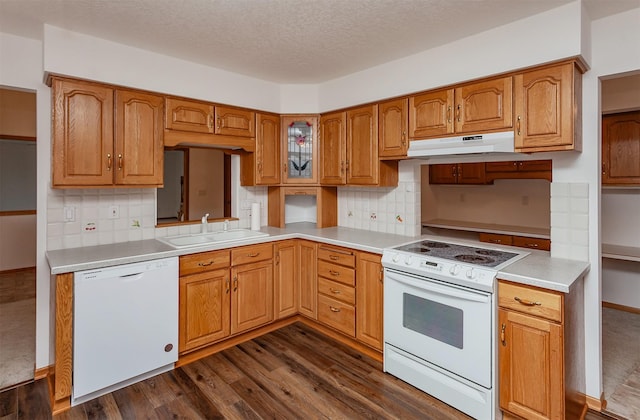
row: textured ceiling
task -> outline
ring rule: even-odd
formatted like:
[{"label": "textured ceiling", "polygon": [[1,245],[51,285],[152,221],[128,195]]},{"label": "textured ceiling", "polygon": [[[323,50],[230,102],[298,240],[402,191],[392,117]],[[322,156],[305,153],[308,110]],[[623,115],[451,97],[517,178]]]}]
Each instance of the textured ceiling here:
[{"label": "textured ceiling", "polygon": [[[0,31],[33,38],[41,38],[43,23],[242,74],[279,83],[319,83],[400,58],[566,4],[574,0],[0,0]],[[600,17],[640,6],[640,0],[584,0],[592,17]]]}]

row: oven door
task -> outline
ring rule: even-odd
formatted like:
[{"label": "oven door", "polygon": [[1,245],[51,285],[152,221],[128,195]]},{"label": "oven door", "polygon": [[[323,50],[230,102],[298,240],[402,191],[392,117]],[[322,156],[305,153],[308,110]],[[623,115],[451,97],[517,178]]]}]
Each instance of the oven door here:
[{"label": "oven door", "polygon": [[415,356],[487,388],[492,388],[492,309],[492,294],[474,290],[419,276],[388,269],[385,271],[384,292],[384,341]]}]

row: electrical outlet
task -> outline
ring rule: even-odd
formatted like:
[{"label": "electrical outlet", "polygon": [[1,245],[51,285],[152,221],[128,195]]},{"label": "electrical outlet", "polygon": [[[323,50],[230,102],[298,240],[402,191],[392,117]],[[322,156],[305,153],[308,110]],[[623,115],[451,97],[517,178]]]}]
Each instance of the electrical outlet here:
[{"label": "electrical outlet", "polygon": [[118,219],[119,217],[119,206],[115,205],[109,207],[108,218],[111,219]]},{"label": "electrical outlet", "polygon": [[65,206],[63,209],[63,213],[64,221],[67,222],[75,222],[75,207],[69,206]]}]

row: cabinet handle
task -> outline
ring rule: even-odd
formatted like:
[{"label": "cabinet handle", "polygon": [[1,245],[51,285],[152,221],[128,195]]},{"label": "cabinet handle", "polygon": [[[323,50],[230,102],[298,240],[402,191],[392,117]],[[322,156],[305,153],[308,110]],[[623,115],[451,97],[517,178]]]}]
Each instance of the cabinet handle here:
[{"label": "cabinet handle", "polygon": [[606,166],[605,162],[602,162],[602,175],[606,175]]},{"label": "cabinet handle", "polygon": [[202,267],[206,267],[212,265],[214,262],[214,260],[212,260],[206,263],[199,262],[198,265],[198,266]]},{"label": "cabinet handle", "polygon": [[382,267],[380,269],[379,276],[379,280],[382,284],[383,283],[384,275],[384,268]]},{"label": "cabinet handle", "polygon": [[207,121],[207,125],[210,130],[213,128],[213,115],[209,114],[208,113]]},{"label": "cabinet handle", "polygon": [[122,154],[118,154],[118,170],[122,170],[123,164],[123,158]]},{"label": "cabinet handle", "polygon": [[107,163],[107,170],[110,171],[111,171],[112,162],[112,158],[111,154],[108,154],[107,157],[108,162]]},{"label": "cabinet handle", "polygon": [[230,290],[230,281],[228,277],[226,280],[226,289],[225,293],[228,294],[229,294]]},{"label": "cabinet handle", "polygon": [[535,243],[527,243],[526,246],[532,248],[538,248],[539,246],[539,244]]},{"label": "cabinet handle", "polygon": [[517,119],[517,135],[520,136],[521,134],[521,116],[518,116]]},{"label": "cabinet handle", "polygon": [[337,289],[330,288],[329,290],[334,294],[339,294],[342,292],[339,290],[335,290]]},{"label": "cabinet handle", "polygon": [[497,244],[501,244],[503,242],[499,239],[489,239],[488,242]]},{"label": "cabinet handle", "polygon": [[331,311],[336,313],[340,312],[340,309],[338,308],[336,308],[332,306],[329,307]]},{"label": "cabinet handle", "polygon": [[330,255],[329,258],[334,261],[335,261],[339,260],[339,256],[334,255]]},{"label": "cabinet handle", "polygon": [[237,291],[238,285],[238,280],[236,275],[234,278],[234,283],[233,290],[234,292]]},{"label": "cabinet handle", "polygon": [[287,171],[287,165],[285,162],[283,165],[283,171],[286,175]]},{"label": "cabinet handle", "polygon": [[216,126],[219,130],[222,126],[223,128],[222,119],[223,118],[218,117],[216,121]]},{"label": "cabinet handle", "polygon": [[340,170],[341,174],[344,174],[345,168],[345,163],[343,160],[341,163],[341,168]]},{"label": "cabinet handle", "polygon": [[447,122],[450,123],[451,123],[451,106],[448,106],[447,111]]},{"label": "cabinet handle", "polygon": [[329,273],[334,276],[338,276],[341,274],[338,272],[333,270],[329,270]]},{"label": "cabinet handle", "polygon": [[259,256],[260,254],[258,251],[257,253],[253,253],[247,254],[247,256],[252,258],[255,257]]},{"label": "cabinet handle", "polygon": [[523,305],[528,306],[541,306],[541,302],[537,302],[526,300],[521,299],[517,296],[513,299]]},{"label": "cabinet handle", "polygon": [[353,254],[353,253],[349,251],[331,248],[321,246],[320,249],[325,251],[332,252],[339,254],[347,255],[348,256],[352,256]]},{"label": "cabinet handle", "polygon": [[263,168],[262,162],[258,162],[257,169],[258,169],[258,173],[262,174],[262,166]]},{"label": "cabinet handle", "polygon": [[457,114],[457,122],[461,122],[461,105],[457,105],[456,116]]},{"label": "cabinet handle", "polygon": [[501,327],[501,331],[500,335],[501,339],[501,342],[503,346],[506,346],[506,342],[505,335],[506,324],[502,323]]},{"label": "cabinet handle", "polygon": [[401,142],[404,147],[406,144],[406,131],[402,131]]}]

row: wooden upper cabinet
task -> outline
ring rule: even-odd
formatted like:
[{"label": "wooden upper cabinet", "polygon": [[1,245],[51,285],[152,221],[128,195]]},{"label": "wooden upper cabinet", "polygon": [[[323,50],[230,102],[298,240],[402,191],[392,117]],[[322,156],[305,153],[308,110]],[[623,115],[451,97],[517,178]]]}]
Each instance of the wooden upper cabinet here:
[{"label": "wooden upper cabinet", "polygon": [[413,139],[449,135],[454,133],[453,117],[454,97],[454,89],[447,89],[411,96],[409,99],[409,137]]},{"label": "wooden upper cabinet", "polygon": [[214,106],[210,103],[167,97],[165,106],[166,110],[165,115],[165,127],[170,130],[176,130],[189,132],[206,133],[214,133],[213,124]]},{"label": "wooden upper cabinet", "polygon": [[640,111],[634,111],[603,116],[602,121],[602,183],[612,185],[623,185],[640,184]]},{"label": "wooden upper cabinet", "polygon": [[164,146],[163,141],[163,107],[164,99],[160,96],[126,90],[117,90],[115,100],[115,178],[116,184],[125,185],[163,185],[163,178]]},{"label": "wooden upper cabinet", "polygon": [[581,88],[581,74],[574,61],[564,64],[551,66],[518,74],[514,77],[515,93],[515,147],[517,152],[557,151],[566,150],[581,150],[581,124],[580,120]]},{"label": "wooden upper cabinet", "polygon": [[378,113],[377,104],[368,106],[351,109],[347,111],[347,158],[346,162],[347,184],[370,185],[376,185],[378,182],[379,170],[378,145]]},{"label": "wooden upper cabinet", "polygon": [[283,184],[298,185],[318,184],[318,141],[319,137],[318,132],[318,115],[286,115],[282,117],[282,143],[283,147],[282,158]]},{"label": "wooden upper cabinet", "polygon": [[485,169],[485,163],[480,163],[439,164],[429,165],[429,184],[486,184]]},{"label": "wooden upper cabinet", "polygon": [[257,132],[256,141],[255,164],[255,178],[257,185],[276,185],[280,183],[281,176],[280,155],[281,146],[280,135],[280,117],[277,115],[273,115],[258,113],[256,117]]},{"label": "wooden upper cabinet", "polygon": [[379,156],[381,159],[388,158],[402,158],[407,156],[408,142],[408,98],[403,98],[395,100],[383,102],[378,104],[378,128]]},{"label": "wooden upper cabinet", "polygon": [[513,97],[512,93],[513,85],[512,76],[466,85],[455,89],[455,110],[454,124],[456,133],[474,133],[501,130],[511,128],[513,123],[512,112]]},{"label": "wooden upper cabinet", "polygon": [[346,183],[346,121],[347,119],[346,112],[337,112],[335,113],[322,115],[320,119],[320,143],[319,147],[320,169],[320,183],[328,185],[342,185]]},{"label": "wooden upper cabinet", "polygon": [[232,107],[215,105],[215,134],[244,137],[255,137],[255,112],[248,110]]},{"label": "wooden upper cabinet", "polygon": [[504,130],[512,127],[513,123],[512,111],[513,95],[513,83],[511,76],[463,85],[459,87],[428,92],[409,97],[409,138],[418,139],[434,137],[444,137],[456,134],[467,134]]},{"label": "wooden upper cabinet", "polygon": [[114,152],[114,137],[113,133],[114,111],[113,104],[114,90],[108,87],[96,84],[62,79],[53,79],[52,86],[53,112],[53,143],[52,148],[53,187],[76,186],[108,186],[113,184],[113,172],[115,163]]}]

